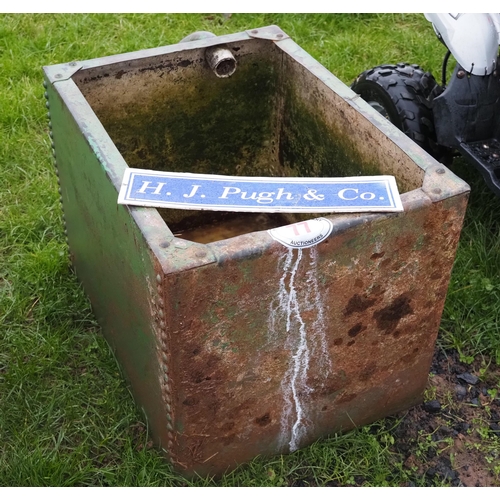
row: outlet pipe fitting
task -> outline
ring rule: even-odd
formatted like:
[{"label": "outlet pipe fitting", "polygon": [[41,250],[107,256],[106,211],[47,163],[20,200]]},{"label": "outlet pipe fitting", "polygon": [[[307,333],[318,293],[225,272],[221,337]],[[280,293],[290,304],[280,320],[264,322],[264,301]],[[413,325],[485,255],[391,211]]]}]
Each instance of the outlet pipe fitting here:
[{"label": "outlet pipe fitting", "polygon": [[214,72],[217,77],[222,78],[230,77],[236,70],[236,60],[233,54],[227,47],[220,46],[206,48],[205,57],[210,67]]},{"label": "outlet pipe fitting", "polygon": [[[205,50],[205,58],[208,64],[218,78],[229,78],[236,70],[236,59],[230,50],[224,45],[209,47]],[[187,36],[180,41],[180,43],[205,39],[215,37],[213,33],[206,31],[197,31]]]}]

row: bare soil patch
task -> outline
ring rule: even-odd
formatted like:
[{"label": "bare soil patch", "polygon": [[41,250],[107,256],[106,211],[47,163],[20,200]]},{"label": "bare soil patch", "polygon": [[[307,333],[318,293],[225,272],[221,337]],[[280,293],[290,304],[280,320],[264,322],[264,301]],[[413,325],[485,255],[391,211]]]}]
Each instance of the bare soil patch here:
[{"label": "bare soil patch", "polygon": [[[401,455],[405,468],[411,469],[419,476],[424,475],[427,485],[447,484],[454,486],[481,487],[500,486],[500,367],[491,365],[487,367],[478,359],[471,365],[461,363],[457,351],[445,351],[437,349],[431,369],[425,403],[391,418],[387,421],[401,420],[393,432],[395,439],[393,450]],[[411,482],[406,486],[412,486]]]}]

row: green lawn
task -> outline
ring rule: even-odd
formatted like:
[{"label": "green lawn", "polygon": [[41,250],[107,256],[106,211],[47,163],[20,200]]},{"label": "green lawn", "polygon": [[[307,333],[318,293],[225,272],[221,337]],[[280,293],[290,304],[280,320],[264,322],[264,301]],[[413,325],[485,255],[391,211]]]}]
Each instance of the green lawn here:
[{"label": "green lawn", "polygon": [[[0,319],[0,486],[69,486],[90,485],[141,486],[220,485],[262,486],[304,484],[355,484],[355,477],[364,477],[363,485],[427,484],[410,468],[403,466],[400,456],[392,451],[394,420],[373,424],[341,436],[330,437],[290,456],[267,460],[257,459],[216,482],[202,479],[190,482],[177,475],[151,446],[144,420],[135,406],[90,309],[90,305],[69,266],[56,179],[52,168],[41,66],[172,44],[195,30],[208,30],[220,35],[276,23],[299,44],[348,85],[361,71],[380,63],[405,61],[419,64],[439,77],[444,50],[423,15],[338,14],[334,15],[261,14],[205,15],[192,14],[160,15],[0,15]],[[500,201],[487,190],[480,176],[459,160],[452,168],[472,186],[472,193],[443,318],[439,344],[440,349],[456,348],[467,363],[479,357],[488,365],[500,364],[500,328],[497,316],[500,305],[498,216]]]}]

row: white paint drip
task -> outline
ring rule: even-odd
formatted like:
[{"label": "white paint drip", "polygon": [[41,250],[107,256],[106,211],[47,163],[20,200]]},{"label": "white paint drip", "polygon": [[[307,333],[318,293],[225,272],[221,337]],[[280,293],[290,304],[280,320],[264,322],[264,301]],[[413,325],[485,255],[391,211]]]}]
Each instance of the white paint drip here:
[{"label": "white paint drip", "polygon": [[273,300],[270,306],[270,312],[268,322],[268,330],[274,339],[277,333],[276,330],[277,323],[279,324],[281,314],[286,308],[285,304],[288,302],[287,297],[286,285],[285,282],[287,277],[287,273],[292,261],[293,253],[291,249],[279,259],[279,267],[283,266],[283,273],[280,279],[277,300],[279,304],[275,305],[275,300]]},{"label": "white paint drip", "polygon": [[[303,259],[303,250],[289,248],[279,262],[279,268],[282,273],[279,283],[278,294],[270,307],[268,325],[273,341],[282,333],[285,337],[285,348],[292,352],[291,361],[281,385],[284,401],[284,406],[281,418],[280,447],[292,452],[298,449],[307,432],[310,421],[308,417],[308,401],[313,389],[308,386],[308,373],[313,354],[314,362],[318,364],[317,372],[326,378],[331,370],[331,362],[328,352],[325,331],[324,309],[317,278],[317,249],[313,247],[309,250],[309,261],[310,269],[305,273],[307,278],[300,298],[296,286],[297,272]],[[303,312],[314,313],[314,321],[306,323],[303,318]]]}]

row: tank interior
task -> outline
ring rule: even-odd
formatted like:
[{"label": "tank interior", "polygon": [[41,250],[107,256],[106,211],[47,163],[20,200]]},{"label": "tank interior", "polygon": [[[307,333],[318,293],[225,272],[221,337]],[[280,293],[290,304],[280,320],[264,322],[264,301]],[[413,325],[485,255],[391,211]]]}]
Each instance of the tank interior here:
[{"label": "tank interior", "polygon": [[[422,186],[423,175],[402,151],[379,130],[304,66],[269,40],[251,39],[226,45],[238,61],[235,73],[227,78],[218,78],[206,63],[203,47],[81,70],[72,77],[130,168],[165,171],[250,176],[306,177],[330,177],[387,174],[396,176],[400,194]],[[266,214],[157,209],[175,236],[203,243],[224,239],[245,233],[268,229],[314,217],[319,214]]]}]

